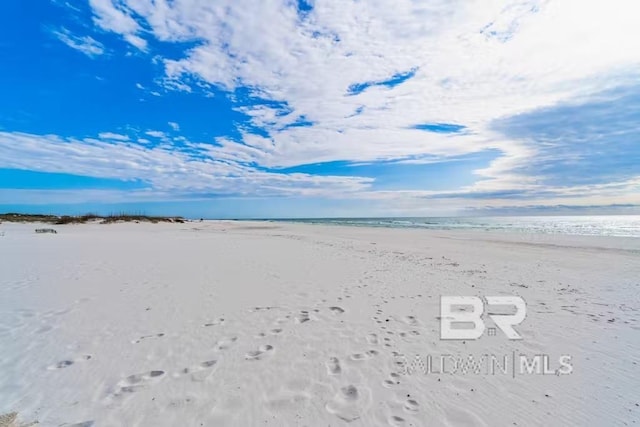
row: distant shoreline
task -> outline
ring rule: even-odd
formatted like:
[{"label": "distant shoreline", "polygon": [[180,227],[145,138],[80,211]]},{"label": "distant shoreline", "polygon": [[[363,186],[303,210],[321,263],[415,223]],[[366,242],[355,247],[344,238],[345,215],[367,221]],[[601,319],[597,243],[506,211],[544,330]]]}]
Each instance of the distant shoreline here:
[{"label": "distant shoreline", "polygon": [[551,216],[485,217],[391,217],[369,218],[319,218],[313,219],[277,218],[254,219],[234,218],[204,219],[124,213],[106,215],[88,214],[74,216],[13,213],[0,214],[0,223],[41,223],[54,225],[77,224],[149,223],[156,224],[160,223],[179,224],[190,222],[215,221],[287,223],[300,224],[404,229],[483,231],[544,235],[551,234],[640,238],[640,215]]}]

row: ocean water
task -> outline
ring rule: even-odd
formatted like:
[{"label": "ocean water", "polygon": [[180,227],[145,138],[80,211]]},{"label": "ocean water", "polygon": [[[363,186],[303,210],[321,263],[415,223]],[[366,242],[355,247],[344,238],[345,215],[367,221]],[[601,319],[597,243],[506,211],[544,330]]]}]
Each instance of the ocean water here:
[{"label": "ocean water", "polygon": [[555,216],[481,217],[465,217],[377,218],[338,218],[316,219],[287,219],[282,221],[309,223],[360,226],[402,228],[421,228],[443,230],[453,230],[457,229],[497,231],[506,232],[605,236],[640,237],[640,216],[620,215],[616,216]]}]

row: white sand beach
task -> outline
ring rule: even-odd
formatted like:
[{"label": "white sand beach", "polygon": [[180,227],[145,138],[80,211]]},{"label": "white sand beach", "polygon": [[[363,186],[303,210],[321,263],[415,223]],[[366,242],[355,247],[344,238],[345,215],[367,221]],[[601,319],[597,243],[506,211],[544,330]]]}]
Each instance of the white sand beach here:
[{"label": "white sand beach", "polygon": [[[640,425],[640,239],[351,227],[262,222],[209,221],[180,224],[96,224],[53,226],[58,234],[35,234],[38,224],[0,224],[0,415],[18,411],[17,424],[37,421],[44,426],[615,426]],[[510,341],[501,331],[468,341],[440,340],[440,299],[442,295],[479,296],[520,295],[527,303],[527,318],[515,328],[524,339]],[[506,355],[511,362],[520,356],[547,356],[547,373],[522,373],[512,365],[504,372],[426,372],[401,366],[402,356],[414,361],[416,357]],[[560,356],[570,356],[571,372],[558,372]]]}]

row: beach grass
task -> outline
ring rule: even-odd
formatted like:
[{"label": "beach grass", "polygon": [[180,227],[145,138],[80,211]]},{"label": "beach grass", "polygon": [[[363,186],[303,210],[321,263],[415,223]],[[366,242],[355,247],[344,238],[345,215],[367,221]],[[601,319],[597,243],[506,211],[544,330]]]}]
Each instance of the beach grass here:
[{"label": "beach grass", "polygon": [[76,216],[66,215],[23,214],[21,213],[6,213],[0,215],[0,222],[10,222],[29,223],[33,222],[46,223],[58,225],[73,224],[81,224],[91,222],[97,222],[105,224],[124,222],[140,222],[163,223],[185,223],[184,218],[180,217],[152,216],[141,214],[131,214],[125,213],[111,214],[106,216],[90,213]]}]

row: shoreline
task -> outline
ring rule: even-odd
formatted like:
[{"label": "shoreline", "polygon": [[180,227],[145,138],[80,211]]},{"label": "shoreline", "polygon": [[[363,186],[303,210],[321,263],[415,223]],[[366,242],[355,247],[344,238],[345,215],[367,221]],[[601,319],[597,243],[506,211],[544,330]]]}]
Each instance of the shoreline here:
[{"label": "shoreline", "polygon": [[275,230],[288,227],[292,229],[307,231],[317,229],[333,230],[351,238],[357,238],[370,232],[377,232],[413,236],[428,236],[441,239],[447,239],[465,241],[480,241],[488,243],[501,243],[517,245],[530,245],[554,248],[563,248],[603,250],[618,250],[632,252],[640,252],[640,238],[625,236],[582,235],[554,233],[525,232],[505,230],[465,229],[444,229],[412,227],[385,227],[358,225],[323,223],[309,223],[284,220],[240,220],[217,219],[213,220],[186,220],[180,223],[141,221],[129,221],[102,223],[96,222],[60,224],[53,224],[46,222],[0,222],[0,232],[4,224],[6,228],[15,228],[22,229],[22,227],[13,227],[12,224],[17,225],[37,227],[41,226],[60,227],[63,231],[65,227],[81,225],[85,226],[128,225],[132,227],[140,227],[145,225],[156,226],[164,225],[169,226],[173,225],[178,229],[188,229],[199,231],[210,229],[214,231],[222,230],[229,231],[250,231]]}]

